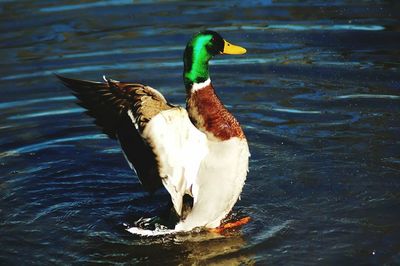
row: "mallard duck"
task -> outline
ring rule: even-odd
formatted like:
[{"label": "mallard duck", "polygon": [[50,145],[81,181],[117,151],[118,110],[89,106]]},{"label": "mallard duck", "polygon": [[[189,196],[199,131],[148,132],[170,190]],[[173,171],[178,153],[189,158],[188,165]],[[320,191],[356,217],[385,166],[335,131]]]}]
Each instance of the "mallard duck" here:
[{"label": "mallard duck", "polygon": [[[118,140],[127,161],[138,177],[145,190],[152,192],[163,186],[170,194],[173,207],[180,220],[173,226],[175,231],[189,231],[196,227],[217,228],[232,209],[239,197],[243,188],[248,170],[248,159],[250,155],[247,140],[239,123],[223,104],[216,94],[209,75],[209,60],[219,54],[244,54],[246,49],[229,43],[216,32],[207,30],[194,35],[188,43],[184,52],[184,84],[187,92],[186,109],[169,103],[160,92],[147,85],[122,82],[104,77],[104,82],[98,82],[74,79],[58,76],[61,81],[72,90],[79,101],[78,104],[87,109],[87,114],[95,118],[95,122],[109,138]],[[191,198],[189,209],[184,203],[187,197]]]}]

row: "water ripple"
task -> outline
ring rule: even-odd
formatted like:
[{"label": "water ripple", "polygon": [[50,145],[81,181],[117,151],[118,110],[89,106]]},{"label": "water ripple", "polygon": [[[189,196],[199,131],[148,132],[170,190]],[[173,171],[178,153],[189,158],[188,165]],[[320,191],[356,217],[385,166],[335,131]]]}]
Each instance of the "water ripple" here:
[{"label": "water ripple", "polygon": [[2,153],[0,153],[0,158],[3,157],[25,153],[35,152],[41,150],[51,147],[58,146],[56,147],[60,146],[54,144],[73,142],[84,140],[101,139],[106,139],[107,137],[106,135],[102,134],[91,134],[89,135],[85,135],[73,137],[60,138],[33,144],[25,146],[15,149]]},{"label": "water ripple", "polygon": [[323,112],[319,111],[303,110],[296,109],[290,108],[272,108],[273,111],[282,112],[290,113],[303,114],[320,114]]},{"label": "water ripple", "polygon": [[358,25],[354,24],[324,25],[300,25],[284,24],[281,24],[277,25],[268,25],[267,28],[270,29],[280,29],[297,31],[318,30],[350,30],[371,31],[380,31],[385,29],[385,27],[378,25]]},{"label": "water ripple", "polygon": [[68,54],[57,56],[50,56],[43,58],[46,59],[53,60],[62,58],[65,59],[73,58],[92,57],[111,55],[126,54],[133,54],[152,53],[157,52],[174,51],[178,50],[180,51],[184,49],[184,47],[182,46],[171,46],[169,47],[142,47],[128,48],[109,50],[104,50],[92,52],[80,53],[72,54]]},{"label": "water ripple", "polygon": [[[56,69],[25,73],[1,77],[0,80],[13,80],[30,78],[48,76],[56,74],[54,73],[61,74],[78,73],[93,71],[115,70],[122,69],[136,70],[151,69],[155,68],[155,63],[153,62],[148,63],[138,62],[132,63],[122,63],[110,65],[109,64],[103,65],[95,65],[67,68]],[[222,59],[214,61],[211,65],[231,65],[233,62],[237,65],[255,64],[259,64],[268,63],[276,61],[276,59],[268,58],[236,58],[234,59]],[[157,69],[164,68],[183,67],[183,62],[179,61],[172,61],[168,62],[157,62],[156,67]]]},{"label": "water ripple", "polygon": [[375,94],[374,94],[352,94],[348,95],[343,95],[334,97],[334,99],[400,99],[400,96],[396,95]]},{"label": "water ripple", "polygon": [[276,30],[282,30],[301,31],[322,30],[337,31],[341,30],[341,31],[345,30],[362,31],[380,31],[385,30],[385,27],[380,25],[374,25],[352,24],[347,24],[325,25],[299,25],[289,24],[263,25],[243,25],[238,26],[223,26],[213,27],[214,30],[219,31],[225,31],[244,30],[248,31],[253,30],[269,30],[267,29]]},{"label": "water ripple", "polygon": [[0,103],[0,109],[6,109],[15,107],[24,106],[32,104],[43,103],[53,102],[62,101],[74,100],[77,98],[73,96],[62,96],[60,97],[47,97],[34,99],[15,101]]},{"label": "water ripple", "polygon": [[83,112],[81,111],[84,109],[80,108],[71,108],[67,109],[61,110],[56,110],[40,112],[33,113],[21,115],[16,115],[8,117],[8,119],[13,120],[20,120],[24,119],[40,117],[47,116],[62,115],[67,114]]},{"label": "water ripple", "polygon": [[62,202],[48,207],[40,211],[29,221],[28,220],[28,224],[33,223],[37,220],[44,216],[48,215],[53,212],[65,209],[70,209],[71,207],[75,207],[80,205],[82,203],[78,202]]},{"label": "water ripple", "polygon": [[106,7],[118,5],[131,5],[133,1],[129,0],[114,0],[110,1],[99,1],[95,2],[78,4],[72,5],[59,5],[48,7],[44,7],[38,10],[41,12],[47,13],[52,12],[58,12],[76,10],[81,9],[85,9],[99,7]]}]

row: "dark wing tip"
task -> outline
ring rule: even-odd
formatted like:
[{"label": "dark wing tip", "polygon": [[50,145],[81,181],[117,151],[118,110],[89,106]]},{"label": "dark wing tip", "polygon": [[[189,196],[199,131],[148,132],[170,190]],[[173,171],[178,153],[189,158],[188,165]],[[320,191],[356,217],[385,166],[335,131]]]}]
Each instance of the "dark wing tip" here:
[{"label": "dark wing tip", "polygon": [[56,73],[53,73],[64,85],[70,88],[75,90],[75,88],[99,85],[104,85],[108,83],[103,82],[99,82],[87,80],[75,79],[62,76]]},{"label": "dark wing tip", "polygon": [[53,73],[53,75],[57,78],[65,85],[67,85],[67,80],[69,79],[56,73]]},{"label": "dark wing tip", "polygon": [[109,91],[109,85],[104,82],[99,82],[69,78],[60,75],[56,73],[53,74],[68,88],[71,89],[72,93],[78,100],[77,104],[87,110],[87,114],[95,119],[95,124],[99,126],[110,138],[115,139],[116,137],[115,133],[118,125],[120,106],[115,106],[112,102],[108,101],[112,95]]},{"label": "dark wing tip", "polygon": [[56,73],[53,73],[53,75],[59,79],[62,83],[66,85],[72,81],[73,79],[65,77],[66,76],[62,76]]}]

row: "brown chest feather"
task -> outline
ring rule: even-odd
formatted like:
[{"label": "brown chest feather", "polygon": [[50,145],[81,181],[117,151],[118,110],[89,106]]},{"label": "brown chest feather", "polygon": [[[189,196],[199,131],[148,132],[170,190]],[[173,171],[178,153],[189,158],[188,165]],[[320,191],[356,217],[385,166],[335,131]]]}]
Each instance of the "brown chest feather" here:
[{"label": "brown chest feather", "polygon": [[209,136],[211,135],[220,140],[227,140],[233,137],[245,138],[242,130],[238,122],[228,110],[223,105],[215,93],[211,84],[206,87],[196,91],[189,96],[187,100],[187,107],[190,118],[197,128]]}]

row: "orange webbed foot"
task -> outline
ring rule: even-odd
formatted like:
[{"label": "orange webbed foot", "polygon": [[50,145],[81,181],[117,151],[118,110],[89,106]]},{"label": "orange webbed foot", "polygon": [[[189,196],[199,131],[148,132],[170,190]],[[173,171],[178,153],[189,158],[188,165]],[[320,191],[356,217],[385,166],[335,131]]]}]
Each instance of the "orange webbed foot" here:
[{"label": "orange webbed foot", "polygon": [[217,233],[221,233],[228,229],[229,229],[241,226],[246,224],[252,219],[248,216],[247,216],[233,222],[229,222],[221,225],[219,227],[210,229],[211,232]]}]

